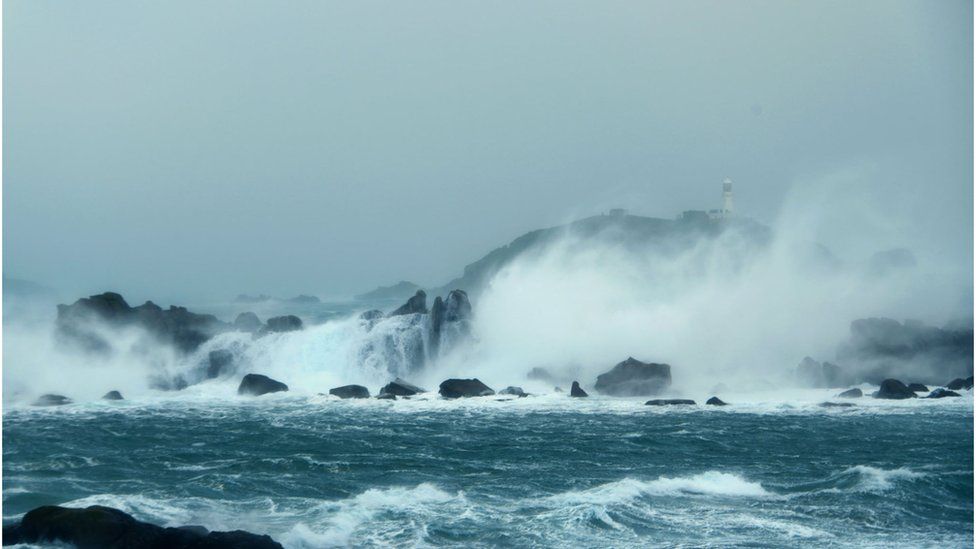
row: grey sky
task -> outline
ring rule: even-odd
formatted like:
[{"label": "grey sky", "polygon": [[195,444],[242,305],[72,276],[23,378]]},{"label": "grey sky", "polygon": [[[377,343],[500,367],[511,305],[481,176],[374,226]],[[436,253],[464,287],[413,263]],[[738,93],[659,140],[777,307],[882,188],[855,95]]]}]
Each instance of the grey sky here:
[{"label": "grey sky", "polygon": [[[734,177],[739,209],[762,220],[774,220],[791,187],[835,178],[889,222],[879,245],[911,245],[918,253],[972,267],[972,4],[964,1],[720,2],[253,2],[249,1],[169,2],[7,0],[3,10],[4,116],[4,272],[78,293],[117,288],[135,299],[189,300],[249,293],[343,295],[406,278],[422,284],[443,283],[490,249],[526,231],[620,205],[642,214],[671,216],[684,209],[716,207],[722,176]],[[842,249],[845,236],[860,230],[857,210],[839,210],[842,221],[820,237]]]}]

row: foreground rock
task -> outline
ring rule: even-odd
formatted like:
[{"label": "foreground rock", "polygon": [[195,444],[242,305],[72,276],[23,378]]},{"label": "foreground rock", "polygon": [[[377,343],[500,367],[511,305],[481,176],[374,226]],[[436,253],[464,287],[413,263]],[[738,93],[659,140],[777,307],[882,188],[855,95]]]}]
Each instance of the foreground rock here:
[{"label": "foreground rock", "polygon": [[238,390],[238,395],[244,395],[259,396],[270,393],[288,391],[288,386],[281,382],[260,374],[246,374],[240,384]]},{"label": "foreground rock", "polygon": [[57,406],[70,404],[74,401],[66,396],[55,394],[44,394],[37,398],[32,404],[34,406]]},{"label": "foreground rock", "polygon": [[917,398],[917,395],[903,383],[896,379],[885,379],[880,385],[879,390],[872,395],[874,398],[883,399],[900,399]]},{"label": "foreground rock", "polygon": [[696,404],[694,400],[686,399],[656,399],[645,402],[645,405],[652,406],[682,405],[694,405]]},{"label": "foreground rock", "polygon": [[441,383],[439,387],[439,394],[446,398],[476,397],[481,396],[490,396],[496,393],[489,387],[476,378],[473,379],[448,379]]},{"label": "foreground rock", "polygon": [[615,365],[611,370],[598,376],[594,388],[600,393],[613,396],[646,396],[656,394],[671,384],[671,373],[669,364],[645,363],[630,357],[628,359]]},{"label": "foreground rock", "polygon": [[412,396],[427,391],[398,377],[393,381],[380,389],[380,397],[386,395],[401,396]]},{"label": "foreground rock", "polygon": [[111,390],[101,397],[104,400],[125,400],[120,392],[116,390]]},{"label": "foreground rock", "polygon": [[580,386],[578,381],[573,381],[570,392],[570,397],[587,397],[589,396]]},{"label": "foreground rock", "polygon": [[705,404],[708,405],[720,406],[724,406],[728,405],[728,404],[717,397],[713,396],[707,400]]},{"label": "foreground rock", "polygon": [[406,303],[389,314],[389,316],[396,316],[414,314],[426,314],[428,311],[426,305],[426,293],[422,290],[418,290],[415,295],[408,299]]},{"label": "foreground rock", "polygon": [[34,509],[25,514],[20,523],[3,528],[3,545],[46,543],[65,543],[73,545],[79,549],[127,549],[134,548],[157,549],[282,549],[281,545],[266,535],[259,535],[240,530],[225,532],[209,532],[201,527],[167,528],[140,521],[119,510],[101,506],[92,506],[85,508],[69,508],[57,506],[42,506]]},{"label": "foreground rock", "polygon": [[950,390],[943,388],[937,388],[924,398],[934,399],[950,397],[960,397],[960,394]]},{"label": "foreground rock", "polygon": [[860,388],[853,388],[842,392],[837,395],[836,394],[837,398],[860,398],[864,395]]},{"label": "foreground rock", "polygon": [[497,394],[508,395],[512,395],[520,397],[527,397],[528,395],[521,387],[513,386],[509,386],[504,389]]},{"label": "foreground rock", "polygon": [[972,389],[974,384],[974,377],[970,377],[965,379],[957,378],[952,381],[946,385],[947,389],[955,391],[965,389]]},{"label": "foreground rock", "polygon": [[344,386],[333,388],[329,390],[329,394],[344,399],[354,398],[358,399],[363,398],[369,398],[370,396],[369,390],[365,387],[360,385],[347,385]]}]

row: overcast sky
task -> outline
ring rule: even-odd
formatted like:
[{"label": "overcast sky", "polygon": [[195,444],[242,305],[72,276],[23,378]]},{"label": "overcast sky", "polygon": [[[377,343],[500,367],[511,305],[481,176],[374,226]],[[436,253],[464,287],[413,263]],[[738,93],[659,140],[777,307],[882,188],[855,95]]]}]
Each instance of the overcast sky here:
[{"label": "overcast sky", "polygon": [[910,245],[919,256],[952,260],[971,273],[973,208],[972,3],[965,1],[899,1],[533,2],[118,1],[8,0],[3,3],[3,274],[42,282],[70,293],[117,289],[135,298],[167,302],[231,297],[239,293],[346,295],[404,279],[438,285],[460,273],[462,266],[526,231],[622,205],[639,214],[670,217],[685,209],[719,207],[721,178],[733,177],[740,212],[771,222],[797,187],[826,187],[840,193],[829,229],[816,236],[842,253],[846,237],[880,227],[877,246]]}]

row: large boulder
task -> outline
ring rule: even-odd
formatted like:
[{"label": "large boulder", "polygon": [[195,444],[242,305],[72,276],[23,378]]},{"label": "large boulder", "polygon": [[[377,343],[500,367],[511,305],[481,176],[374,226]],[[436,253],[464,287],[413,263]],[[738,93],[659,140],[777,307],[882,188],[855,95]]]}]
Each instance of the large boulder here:
[{"label": "large boulder", "polygon": [[907,386],[911,391],[916,392],[929,392],[929,388],[926,385],[918,383],[909,383]]},{"label": "large boulder", "polygon": [[115,390],[111,390],[101,397],[104,400],[124,400],[123,396],[119,391]]},{"label": "large boulder", "polygon": [[570,392],[570,397],[587,397],[589,396],[581,387],[578,381],[573,381]]},{"label": "large boulder", "polygon": [[947,384],[945,388],[955,391],[965,389],[972,389],[973,387],[974,378],[972,376],[965,379],[957,378]]},{"label": "large boulder", "polygon": [[360,385],[355,385],[353,384],[330,389],[329,394],[343,399],[354,398],[369,398],[370,396],[369,390],[365,387]]},{"label": "large boulder", "polygon": [[420,313],[424,314],[428,312],[426,305],[426,293],[422,290],[418,290],[415,295],[408,299],[406,303],[389,314],[389,316],[396,316]]},{"label": "large boulder", "polygon": [[262,326],[262,322],[256,314],[252,312],[241,312],[235,319],[233,325],[238,331],[252,333],[258,331]]},{"label": "large boulder", "polygon": [[303,324],[300,318],[294,315],[285,315],[276,317],[269,318],[266,323],[255,335],[260,337],[270,333],[280,333],[303,330]]},{"label": "large boulder", "polygon": [[439,387],[439,394],[446,398],[450,398],[473,397],[494,395],[496,392],[479,380],[475,378],[473,379],[448,379],[441,383]]},{"label": "large boulder", "polygon": [[398,377],[380,389],[380,396],[386,395],[401,396],[412,396],[427,391]]},{"label": "large boulder", "polygon": [[671,384],[671,373],[669,364],[645,363],[630,357],[628,359],[615,365],[611,370],[598,376],[594,387],[599,393],[615,396],[644,396],[657,394]]},{"label": "large boulder", "polygon": [[705,404],[708,405],[720,406],[724,406],[728,405],[728,404],[720,399],[716,396],[713,396],[707,400]]},{"label": "large boulder", "polygon": [[20,523],[3,527],[3,545],[67,543],[81,549],[255,549],[279,549],[283,547],[267,535],[258,535],[239,530],[228,532],[208,532],[200,527],[184,528],[167,528],[140,521],[119,510],[102,506],[92,506],[85,508],[69,508],[57,506],[42,506],[25,513]]},{"label": "large boulder", "polygon": [[853,388],[842,392],[835,396],[838,398],[860,398],[864,395],[860,388]]},{"label": "large boulder", "polygon": [[55,394],[43,394],[32,403],[33,406],[57,406],[70,404],[74,401],[66,396]]},{"label": "large boulder", "polygon": [[880,385],[879,390],[872,395],[874,398],[883,399],[900,399],[917,398],[917,395],[903,383],[896,379],[885,379]]},{"label": "large boulder", "polygon": [[696,404],[694,400],[686,399],[654,399],[646,402],[645,401],[645,405],[652,406],[684,405],[694,405]]},{"label": "large boulder", "polygon": [[521,397],[527,397],[528,395],[521,387],[513,386],[509,386],[504,389],[498,392],[498,394],[505,395],[511,395]]},{"label": "large boulder", "polygon": [[288,391],[288,386],[281,382],[260,374],[248,374],[243,377],[238,389],[238,395],[244,395],[259,396],[270,393]]}]

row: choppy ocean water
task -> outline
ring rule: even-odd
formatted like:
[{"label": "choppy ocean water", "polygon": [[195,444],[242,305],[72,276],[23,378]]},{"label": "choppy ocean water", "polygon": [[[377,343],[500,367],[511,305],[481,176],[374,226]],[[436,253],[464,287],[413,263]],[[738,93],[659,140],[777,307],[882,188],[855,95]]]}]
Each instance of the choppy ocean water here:
[{"label": "choppy ocean water", "polygon": [[314,395],[280,394],[254,399],[197,395],[117,402],[90,402],[55,408],[7,407],[3,422],[3,516],[7,522],[42,504],[114,506],[145,520],[165,525],[201,524],[211,529],[242,529],[269,534],[287,547],[372,546],[654,547],[687,546],[734,547],[967,547],[973,544],[973,397],[935,401],[885,402],[863,399],[853,410],[816,407],[820,394],[796,401],[753,399],[727,407],[655,408],[633,399],[571,399],[558,393],[508,401],[497,397],[452,401],[429,397],[395,401],[345,401]]}]

